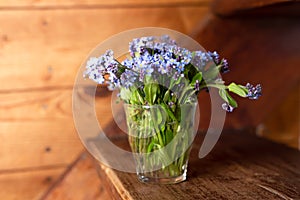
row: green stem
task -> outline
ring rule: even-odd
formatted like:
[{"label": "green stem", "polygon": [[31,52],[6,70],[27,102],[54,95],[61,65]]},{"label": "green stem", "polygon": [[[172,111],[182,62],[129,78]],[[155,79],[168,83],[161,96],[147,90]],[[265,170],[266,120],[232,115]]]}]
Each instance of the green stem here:
[{"label": "green stem", "polygon": [[175,116],[171,110],[169,108],[163,101],[161,104],[161,105],[165,110],[170,117],[173,121],[177,122],[177,120]]},{"label": "green stem", "polygon": [[156,129],[156,133],[160,144],[162,147],[165,146],[160,132],[158,129],[159,128],[154,128]]},{"label": "green stem", "polygon": [[206,88],[211,87],[219,89],[228,89],[227,86],[226,86],[222,84],[206,84],[202,86],[199,88],[201,90]]}]

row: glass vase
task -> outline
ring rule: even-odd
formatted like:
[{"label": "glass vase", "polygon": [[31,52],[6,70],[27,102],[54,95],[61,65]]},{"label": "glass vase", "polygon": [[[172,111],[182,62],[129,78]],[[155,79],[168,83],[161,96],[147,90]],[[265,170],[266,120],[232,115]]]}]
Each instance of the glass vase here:
[{"label": "glass vase", "polygon": [[182,182],[187,179],[187,168],[189,156],[193,140],[196,132],[194,127],[195,121],[195,115],[197,104],[186,104],[178,106],[169,106],[165,104],[146,106],[133,105],[129,104],[124,105],[128,130],[129,142],[130,146],[135,158],[137,175],[139,180],[143,182],[151,183],[170,184]]}]

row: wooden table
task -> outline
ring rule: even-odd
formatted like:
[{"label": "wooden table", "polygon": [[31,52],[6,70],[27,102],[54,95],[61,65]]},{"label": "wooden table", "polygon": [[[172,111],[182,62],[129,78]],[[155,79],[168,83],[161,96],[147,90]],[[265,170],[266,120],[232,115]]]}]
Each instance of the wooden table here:
[{"label": "wooden table", "polygon": [[[141,199],[145,200],[168,199],[261,199],[300,199],[300,155],[299,151],[287,147],[255,136],[255,135],[240,131],[225,131],[222,135],[218,143],[210,154],[203,159],[198,159],[198,152],[203,136],[202,134],[198,134],[193,147],[189,164],[188,175],[188,181],[174,185],[156,185],[141,183],[138,181],[135,174],[126,173],[113,170],[101,164],[94,162],[100,176],[101,184],[106,188],[105,195],[101,193],[99,178],[94,170],[92,177],[83,179],[86,174],[87,169],[91,170],[91,167],[81,167],[87,165],[91,166],[91,158],[86,156],[82,156],[73,167],[78,170],[70,170],[70,174],[64,178],[74,180],[74,185],[77,185],[75,177],[80,181],[85,180],[90,181],[86,183],[81,183],[81,188],[76,186],[76,193],[84,193],[87,195],[96,194],[92,199],[125,199],[134,200]],[[129,147],[126,138],[122,137],[114,138],[114,143],[125,149]],[[59,184],[49,192],[48,197],[63,190],[64,184]],[[91,186],[92,183],[98,187]],[[68,182],[66,179],[62,182]]]},{"label": "wooden table", "polygon": [[[188,181],[174,185],[151,185],[138,182],[135,174],[130,174],[116,171],[101,165],[99,171],[106,183],[107,188],[116,199],[179,199],[292,199],[300,198],[300,154],[299,152],[271,142],[261,139],[249,134],[240,132],[225,132],[213,152],[205,158],[200,160],[197,156],[201,141],[200,137],[197,138],[191,155],[188,174]],[[126,140],[120,139],[119,144],[123,146],[127,145]]]}]

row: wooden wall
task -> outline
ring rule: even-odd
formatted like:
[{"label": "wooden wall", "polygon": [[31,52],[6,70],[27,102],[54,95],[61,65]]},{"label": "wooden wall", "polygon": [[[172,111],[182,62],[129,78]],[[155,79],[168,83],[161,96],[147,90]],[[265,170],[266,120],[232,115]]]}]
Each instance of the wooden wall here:
[{"label": "wooden wall", "polygon": [[28,0],[19,1],[15,0],[0,0],[0,142],[0,199],[38,199],[44,192],[79,154],[83,148],[76,134],[72,118],[71,99],[73,83],[77,70],[90,51],[99,43],[108,37],[121,31],[137,27],[152,26],[159,26],[174,29],[187,34],[191,33],[207,12],[209,0],[153,0],[149,1],[139,0],[112,0],[108,1],[86,0],[40,0],[36,1]]},{"label": "wooden wall", "polygon": [[[149,26],[157,26],[169,28],[194,36],[209,50],[219,50],[228,58],[233,67],[229,77],[239,81],[245,69],[249,71],[252,67],[251,62],[243,62],[245,54],[236,54],[237,49],[245,48],[242,42],[252,41],[252,36],[244,33],[255,30],[244,25],[244,20],[220,19],[212,16],[208,17],[210,0],[105,0],[0,0],[0,153],[0,199],[39,199],[77,157],[83,149],[76,132],[73,122],[71,104],[72,88],[77,71],[82,62],[93,48],[102,41],[112,35],[128,29]],[[272,92],[273,82],[280,86],[280,80],[264,78],[273,70],[270,66],[263,70],[247,74],[248,78],[255,78],[255,82],[262,82],[267,90],[261,101],[253,103],[241,101],[241,107],[227,119],[227,124],[232,125],[236,128],[241,128],[248,125],[258,125],[258,133],[275,140],[283,141],[295,147],[299,146],[299,112],[295,112],[295,104],[299,109],[299,77],[292,66],[283,73],[284,77],[290,77],[285,93],[279,92],[279,96]],[[276,40],[277,34],[273,34],[271,26],[250,23],[256,28],[263,27],[263,34],[271,34]],[[252,43],[252,50],[259,49],[261,61],[268,50],[258,47],[262,39]],[[97,109],[107,113],[109,109],[106,105],[109,98],[98,100]],[[298,63],[296,52],[293,50],[294,62]],[[280,60],[280,48],[275,57]],[[276,66],[279,70],[282,59]],[[231,34],[238,29],[244,31]],[[230,37],[233,41],[227,46]],[[263,114],[257,117],[256,112]],[[268,61],[272,61],[271,54]],[[284,115],[290,116],[282,119]],[[205,93],[202,98],[207,98]],[[275,32],[279,35],[283,32]],[[250,108],[251,112],[246,111]],[[293,29],[284,29],[288,31]]]},{"label": "wooden wall", "polygon": [[255,84],[261,83],[263,96],[256,101],[250,101],[246,99],[237,98],[240,107],[226,116],[226,127],[230,126],[236,129],[242,129],[246,127],[256,127],[257,134],[279,142],[287,144],[292,147],[300,149],[300,128],[299,124],[300,120],[300,89],[300,76],[299,71],[300,59],[300,25],[299,16],[300,1],[278,0],[249,0],[245,1],[235,0],[213,0],[211,11],[212,15],[206,18],[206,24],[200,28],[194,37],[207,49],[212,49],[216,50],[224,57],[228,59],[231,71],[223,76],[224,80],[228,82],[233,81],[245,83],[250,82]]}]

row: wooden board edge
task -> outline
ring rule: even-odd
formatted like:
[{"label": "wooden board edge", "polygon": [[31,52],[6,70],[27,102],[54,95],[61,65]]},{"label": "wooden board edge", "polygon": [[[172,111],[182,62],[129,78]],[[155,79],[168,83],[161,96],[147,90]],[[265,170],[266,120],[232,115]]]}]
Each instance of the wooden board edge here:
[{"label": "wooden board edge", "polygon": [[117,175],[114,170],[100,163],[95,163],[98,165],[97,170],[100,177],[104,180],[105,180],[105,187],[109,192],[114,199],[115,200],[120,200],[124,199],[129,200],[134,200],[132,196],[130,194],[125,188]]},{"label": "wooden board edge", "polygon": [[83,157],[87,156],[87,154],[85,150],[83,150],[79,155],[66,169],[56,181],[45,191],[41,198],[42,199],[46,199],[55,189],[57,187],[61,184],[65,177],[67,177],[70,173],[72,169]]}]

